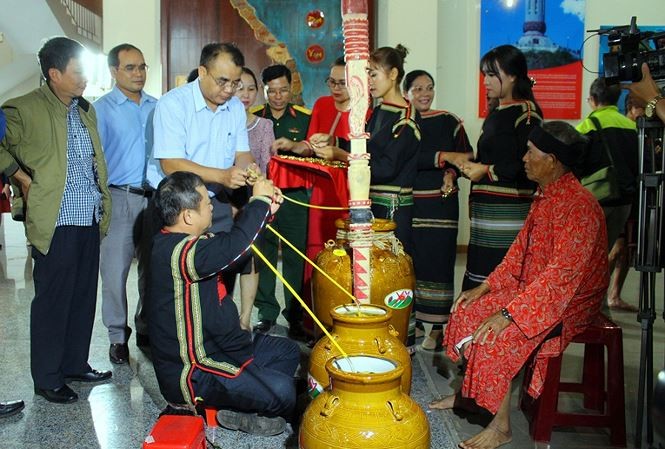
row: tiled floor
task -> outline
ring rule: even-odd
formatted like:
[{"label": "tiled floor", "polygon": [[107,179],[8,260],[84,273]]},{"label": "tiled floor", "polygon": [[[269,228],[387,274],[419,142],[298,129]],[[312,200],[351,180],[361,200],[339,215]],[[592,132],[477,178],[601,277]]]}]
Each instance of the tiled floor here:
[{"label": "tiled floor", "polygon": [[[94,449],[135,449],[141,447],[144,439],[149,433],[165,403],[159,391],[151,361],[136,347],[133,337],[130,342],[130,365],[112,365],[108,359],[108,339],[101,318],[99,298],[90,354],[90,365],[97,369],[114,371],[111,381],[95,385],[76,383],[69,384],[79,395],[79,401],[69,405],[52,404],[34,395],[29,369],[29,317],[30,305],[34,292],[31,275],[32,268],[21,224],[14,222],[5,213],[0,231],[0,310],[4,311],[4,319],[0,319],[0,365],[4,368],[0,376],[0,400],[23,399],[27,408],[20,414],[0,421],[0,449]],[[297,448],[297,438],[290,426],[285,434],[270,438],[255,437],[218,428],[208,429],[207,436],[219,449],[254,449]],[[432,447],[443,449],[454,448],[458,438],[448,416],[436,413],[427,413],[432,431]],[[421,361],[414,365],[414,378],[412,384],[412,397],[424,407],[434,395],[433,382],[424,373],[428,366]],[[130,309],[136,302],[136,270],[131,270],[129,282]],[[285,329],[277,325],[276,334],[285,334]],[[303,344],[303,354],[309,351]]]},{"label": "tiled floor", "polygon": [[[3,368],[0,378],[0,400],[21,399],[26,400],[26,409],[19,415],[0,421],[0,448],[52,448],[57,449],[84,448],[120,449],[140,447],[164,405],[150,361],[130,342],[131,362],[129,366],[114,366],[107,360],[108,342],[98,309],[90,355],[91,365],[98,369],[113,369],[112,381],[97,385],[71,384],[81,399],[73,405],[54,405],[34,396],[29,371],[29,308],[33,294],[31,267],[21,225],[11,221],[5,213],[0,231],[0,308],[5,316],[0,321],[0,364]],[[414,397],[422,406],[438,394],[448,394],[458,381],[455,376],[456,371],[438,354],[419,351],[414,360]],[[640,329],[633,314],[614,314],[613,318],[624,328],[624,352],[626,371],[626,416],[630,448],[633,442],[640,336]],[[432,449],[452,448],[459,440],[475,433],[481,428],[473,417],[466,419],[449,412],[427,413],[432,429]],[[276,438],[252,438],[239,433],[214,429],[208,431],[208,436],[218,447],[237,449],[251,448],[266,449],[297,446],[296,436],[289,432]],[[555,431],[550,447],[557,448],[602,448],[610,446],[606,431],[577,428]],[[514,439],[506,448],[533,448],[523,415],[514,405],[512,414]],[[665,331],[663,320],[659,318],[656,325],[654,354],[656,370],[663,366]],[[564,361],[567,377],[575,377],[580,369],[581,351],[577,348],[570,348]],[[630,274],[623,297],[636,303],[638,276]],[[658,309],[661,316],[663,308],[663,284],[659,275],[658,284]],[[135,304],[135,269],[130,276],[130,301]],[[461,275],[465,258],[459,257],[457,273]],[[576,399],[563,401],[573,407],[578,403]]]}]

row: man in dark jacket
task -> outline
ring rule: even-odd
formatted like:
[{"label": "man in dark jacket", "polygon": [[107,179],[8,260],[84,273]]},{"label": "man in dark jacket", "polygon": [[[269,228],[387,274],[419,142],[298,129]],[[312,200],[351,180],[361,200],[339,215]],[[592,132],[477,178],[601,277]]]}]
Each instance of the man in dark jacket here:
[{"label": "man in dark jacket", "polygon": [[298,345],[287,339],[261,334],[254,335],[240,327],[238,311],[231,296],[226,291],[220,272],[230,266],[242,262],[266,222],[277,210],[282,200],[281,192],[264,178],[254,185],[252,196],[229,233],[210,234],[206,232],[212,222],[212,205],[205,185],[199,176],[188,172],[175,172],[161,181],[155,200],[156,208],[166,226],[154,237],[147,305],[149,333],[154,365],[161,392],[172,407],[190,407],[201,404],[221,409],[216,417],[223,427],[260,435],[272,435],[281,433],[294,410],[296,399],[294,375],[300,359]]}]

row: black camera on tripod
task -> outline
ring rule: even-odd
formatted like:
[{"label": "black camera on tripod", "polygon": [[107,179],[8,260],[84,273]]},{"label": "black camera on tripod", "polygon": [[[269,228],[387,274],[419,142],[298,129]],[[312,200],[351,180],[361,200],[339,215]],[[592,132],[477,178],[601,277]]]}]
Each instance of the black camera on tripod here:
[{"label": "black camera on tripod", "polygon": [[636,17],[632,16],[630,25],[618,27],[607,30],[598,30],[602,34],[608,34],[608,44],[610,52],[603,54],[604,76],[608,84],[613,84],[621,82],[636,82],[641,80],[642,76],[641,67],[643,63],[647,63],[654,80],[665,79],[665,31],[655,32],[642,32],[637,28]]}]

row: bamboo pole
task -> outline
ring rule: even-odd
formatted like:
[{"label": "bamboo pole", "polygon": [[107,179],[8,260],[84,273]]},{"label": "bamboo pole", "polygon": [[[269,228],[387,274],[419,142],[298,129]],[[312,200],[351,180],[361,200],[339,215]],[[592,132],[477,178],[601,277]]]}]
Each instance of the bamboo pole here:
[{"label": "bamboo pole", "polygon": [[372,231],[371,226],[372,216],[369,195],[370,178],[369,155],[366,150],[366,143],[369,136],[365,129],[365,122],[369,101],[367,68],[369,56],[369,33],[367,0],[342,0],[342,14],[347,86],[350,97],[350,111],[349,120],[351,151],[349,158],[348,178],[350,195],[349,205],[350,209],[350,225],[349,240],[352,251],[353,293],[360,303],[369,303],[371,279],[370,255],[372,243]]}]

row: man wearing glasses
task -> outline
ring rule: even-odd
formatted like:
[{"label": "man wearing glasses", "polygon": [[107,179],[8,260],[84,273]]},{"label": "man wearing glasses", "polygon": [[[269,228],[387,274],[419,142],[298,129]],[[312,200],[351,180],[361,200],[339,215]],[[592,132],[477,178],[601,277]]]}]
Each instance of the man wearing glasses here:
[{"label": "man wearing glasses", "polygon": [[[148,166],[148,178],[152,186],[157,186],[163,177],[177,171],[193,172],[203,179],[210,194],[213,206],[213,222],[210,231],[214,233],[230,230],[233,222],[231,205],[227,193],[253,183],[258,170],[250,153],[246,128],[246,115],[243,104],[234,94],[241,86],[241,73],[245,58],[239,49],[232,43],[211,43],[202,48],[197,80],[169,91],[159,99],[154,114],[154,142],[153,157]],[[230,273],[223,278],[227,291],[232,292],[236,273]]]},{"label": "man wearing glasses", "polygon": [[124,364],[129,362],[128,342],[131,330],[127,323],[128,312],[126,286],[128,274],[135,252],[138,260],[139,299],[135,321],[137,336],[137,344],[142,345],[142,336],[147,335],[147,326],[140,314],[144,298],[146,281],[145,258],[143,241],[153,236],[142,236],[142,215],[154,190],[146,181],[146,162],[151,150],[152,136],[147,132],[157,100],[143,91],[148,69],[141,51],[133,45],[125,43],[110,49],[108,56],[108,66],[115,85],[112,90],[93,103],[97,114],[99,132],[109,173],[108,182],[113,204],[109,233],[102,242],[100,256],[100,270],[102,282],[102,319],[108,330],[110,344],[109,353],[110,361],[115,364]]},{"label": "man wearing glasses", "polygon": [[[311,111],[305,108],[291,103],[291,71],[284,65],[279,64],[266,67],[261,74],[268,103],[253,110],[254,114],[272,120],[276,140],[272,148],[279,150],[278,154],[290,156],[312,156],[312,148],[297,146],[288,148],[278,143],[284,141],[291,143],[303,141],[307,135]],[[280,312],[280,308],[275,295],[276,275],[265,265],[260,271],[259,284],[255,305],[258,309],[259,321],[254,329],[260,332],[268,332],[275,323]],[[285,203],[277,215],[272,225],[300,251],[305,252],[307,235],[308,209],[291,203]],[[285,245],[282,249],[283,274],[287,282],[298,292],[302,290],[304,262],[293,250]],[[289,337],[296,339],[304,339],[305,335],[302,326],[302,308],[287,288],[284,288],[285,308],[283,314],[289,323]],[[265,233],[263,252],[272,264],[276,266],[279,243],[276,237],[270,233]],[[284,189],[286,196],[301,202],[309,203],[310,191],[304,188]]]},{"label": "man wearing glasses", "polygon": [[[289,151],[301,155],[312,155],[328,160],[348,161],[348,152],[339,147],[338,137],[348,141],[350,129],[348,123],[350,108],[350,97],[346,86],[345,67],[345,58],[339,57],[331,67],[329,77],[325,80],[331,95],[318,98],[314,104],[311,114],[306,140],[295,142],[287,138],[277,139],[273,147],[279,151]],[[372,113],[368,110],[368,117]]]}]

